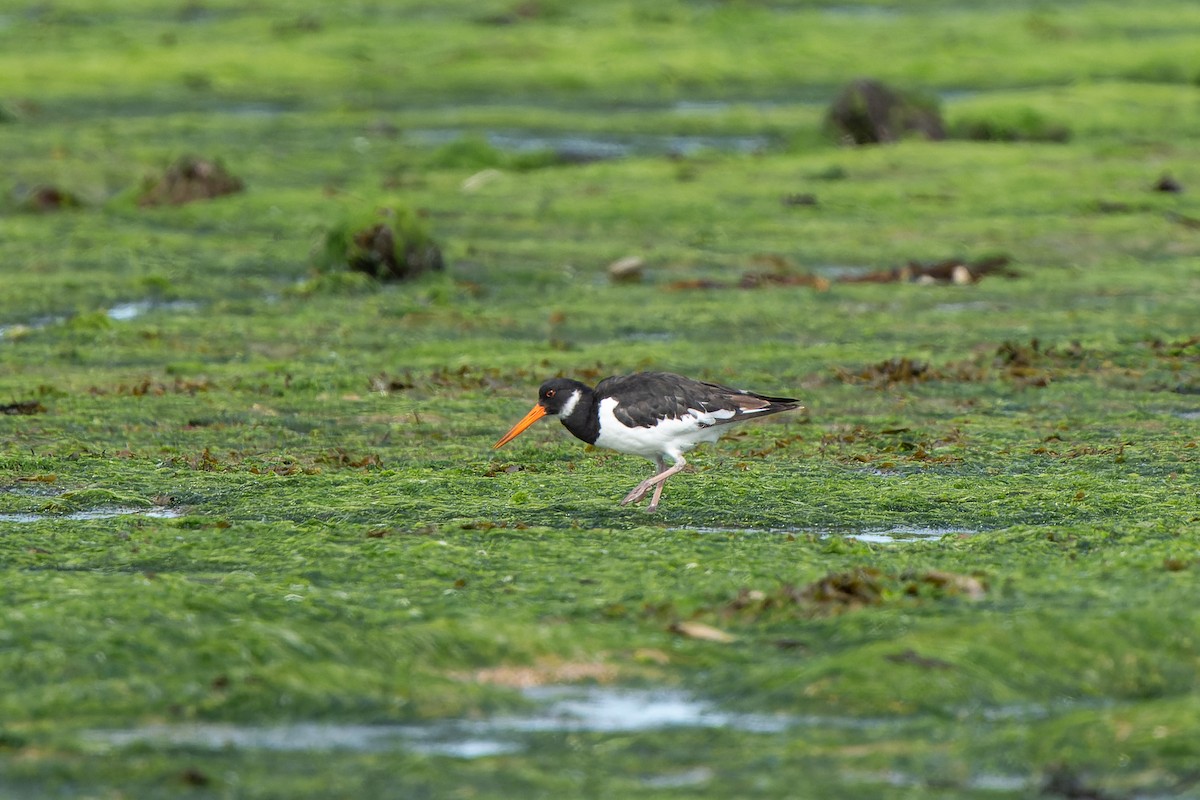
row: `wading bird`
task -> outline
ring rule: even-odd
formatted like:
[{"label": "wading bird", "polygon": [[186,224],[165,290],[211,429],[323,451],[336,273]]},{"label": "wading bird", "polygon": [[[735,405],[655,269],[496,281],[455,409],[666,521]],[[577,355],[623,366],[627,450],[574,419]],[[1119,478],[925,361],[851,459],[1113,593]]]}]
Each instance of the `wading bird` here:
[{"label": "wading bird", "polygon": [[[540,385],[537,404],[492,447],[499,449],[545,415],[556,416],[573,435],[590,444],[651,459],[656,465],[656,474],[640,483],[621,501],[622,505],[638,502],[654,489],[647,511],[656,511],[666,480],[686,467],[685,453],[701,443],[717,441],[728,424],[803,407],[793,398],[768,396],[662,372],[644,372],[626,376],[605,378],[594,389],[581,382],[564,378],[553,378]],[[671,458],[672,466],[666,468],[664,458]]]}]

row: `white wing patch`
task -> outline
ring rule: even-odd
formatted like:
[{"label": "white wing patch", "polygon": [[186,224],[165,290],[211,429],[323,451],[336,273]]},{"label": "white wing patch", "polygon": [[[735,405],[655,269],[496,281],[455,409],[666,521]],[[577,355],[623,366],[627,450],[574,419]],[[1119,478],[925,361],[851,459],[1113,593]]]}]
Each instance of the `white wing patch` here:
[{"label": "white wing patch", "polygon": [[700,443],[717,441],[723,431],[714,425],[717,420],[727,419],[737,413],[731,410],[721,409],[712,412],[698,409],[689,409],[686,415],[678,419],[664,419],[650,427],[630,427],[618,420],[613,412],[618,404],[614,398],[604,398],[599,405],[600,434],[596,441],[596,445],[624,453],[639,455],[652,460],[662,456],[676,460]]}]

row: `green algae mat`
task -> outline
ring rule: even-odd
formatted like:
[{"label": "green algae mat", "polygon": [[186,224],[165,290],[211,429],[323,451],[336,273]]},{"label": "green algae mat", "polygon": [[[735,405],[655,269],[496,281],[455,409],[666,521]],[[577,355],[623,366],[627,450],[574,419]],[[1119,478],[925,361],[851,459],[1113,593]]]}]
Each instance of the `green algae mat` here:
[{"label": "green algae mat", "polygon": [[[1200,797],[1200,71],[1194,59],[1200,8],[1192,2],[953,3],[417,2],[63,2],[11,4],[0,12],[0,547],[0,795],[13,797],[810,798]],[[491,451],[553,374],[588,381],[648,368],[800,398],[806,409],[749,424],[693,454],[653,515],[617,503],[652,467],[646,460],[584,447],[552,420]],[[868,76],[939,109],[945,137],[856,147],[838,139],[825,114],[844,83]],[[411,242],[388,282],[338,264],[370,259],[382,224]]]}]

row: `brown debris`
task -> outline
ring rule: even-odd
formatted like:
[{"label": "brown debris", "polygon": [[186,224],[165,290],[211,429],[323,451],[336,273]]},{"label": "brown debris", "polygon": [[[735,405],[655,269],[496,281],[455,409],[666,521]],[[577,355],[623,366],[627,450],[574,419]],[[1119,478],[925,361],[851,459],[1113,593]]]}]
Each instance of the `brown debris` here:
[{"label": "brown debris", "polygon": [[93,396],[104,396],[110,394],[138,396],[163,396],[169,394],[183,394],[194,396],[198,393],[208,391],[215,386],[206,378],[201,378],[194,380],[176,377],[170,384],[145,378],[134,384],[120,384],[113,388],[108,389],[96,386],[89,387],[88,393]]},{"label": "brown debris", "polygon": [[370,453],[363,455],[351,453],[340,447],[336,447],[328,450],[316,457],[314,461],[336,467],[343,467],[359,469],[382,466],[382,459],[378,454]]},{"label": "brown debris", "polygon": [[907,357],[893,357],[893,358],[853,371],[837,368],[838,378],[845,383],[866,383],[876,386],[888,386],[900,383],[913,383],[939,379],[943,375],[930,367],[927,362],[913,360]]},{"label": "brown debris", "polygon": [[29,482],[52,483],[56,482],[58,477],[57,474],[50,473],[28,476],[18,476],[15,480],[19,482]]},{"label": "brown debris", "polygon": [[908,357],[896,357],[864,367],[836,368],[837,379],[846,383],[864,383],[880,388],[899,384],[941,380],[961,382],[980,382],[995,379],[1007,380],[1022,386],[1044,387],[1061,374],[1085,368],[1089,359],[1095,357],[1078,342],[1071,342],[1064,347],[1044,346],[1035,338],[1026,343],[1004,341],[992,350],[978,352],[973,359],[947,363],[939,368]]},{"label": "brown debris", "polygon": [[955,665],[939,659],[922,656],[912,649],[908,649],[902,652],[886,655],[887,660],[894,663],[913,665],[924,669],[943,670],[953,669]]},{"label": "brown debris", "polygon": [[1048,769],[1039,792],[1045,796],[1056,796],[1073,800],[1114,800],[1116,796],[1110,794],[1084,780],[1083,776],[1072,768],[1060,763]]},{"label": "brown debris", "polygon": [[836,280],[841,283],[877,283],[910,282],[925,284],[953,284],[960,285],[976,283],[989,273],[1016,278],[1019,274],[1009,269],[1010,260],[1008,256],[998,255],[970,262],[960,257],[925,263],[913,260],[901,267],[859,275],[844,275]]},{"label": "brown debris", "polygon": [[229,173],[219,161],[211,161],[193,156],[183,156],[172,164],[159,179],[146,187],[138,201],[139,206],[179,205],[240,192],[244,189],[243,181]]},{"label": "brown debris", "polygon": [[719,289],[727,289],[733,287],[729,284],[709,279],[685,279],[671,282],[665,287],[669,290],[678,291]]},{"label": "brown debris", "polygon": [[480,22],[490,25],[501,26],[514,25],[526,21],[535,20],[547,13],[540,0],[525,0],[513,6],[509,11],[487,15],[480,18]]},{"label": "brown debris", "polygon": [[729,643],[736,641],[736,637],[726,632],[703,623],[691,621],[680,621],[669,626],[668,631],[694,639],[718,643]]},{"label": "brown debris", "polygon": [[645,259],[636,255],[630,255],[617,260],[608,265],[607,270],[609,278],[613,283],[634,283],[642,281]]},{"label": "brown debris", "polygon": [[7,415],[33,415],[42,413],[46,413],[47,409],[38,401],[33,400],[29,401],[22,401],[0,405],[0,413]]},{"label": "brown debris", "polygon": [[1170,193],[1179,193],[1183,192],[1183,186],[1174,178],[1171,175],[1164,173],[1152,187],[1154,191]]},{"label": "brown debris", "polygon": [[829,289],[832,283],[913,283],[933,285],[949,284],[962,285],[977,283],[987,275],[1001,275],[1011,278],[1019,277],[1019,273],[1009,268],[1010,258],[1004,254],[971,261],[960,258],[952,258],[934,262],[923,262],[912,260],[902,266],[861,274],[840,275],[832,280],[819,275],[796,271],[786,260],[776,256],[758,256],[755,260],[767,263],[773,268],[768,271],[746,271],[736,284],[708,279],[688,279],[675,281],[667,285],[668,290],[727,289],[733,288],[752,289],[775,286],[801,286],[823,291]]},{"label": "brown debris", "polygon": [[411,373],[406,373],[404,377],[391,376],[382,372],[377,375],[371,377],[369,381],[369,389],[373,392],[385,394],[412,389],[415,385]]},{"label": "brown debris", "polygon": [[915,133],[929,140],[941,140],[946,138],[945,127],[935,102],[924,100],[911,93],[905,93],[873,79],[857,79],[844,86],[827,111],[826,125],[839,139],[857,145],[898,141],[906,134]]},{"label": "brown debris", "polygon": [[954,463],[961,460],[960,449],[964,442],[964,437],[960,429],[953,427],[937,438],[925,433],[913,432],[906,428],[895,428],[873,431],[860,426],[847,430],[838,430],[822,435],[819,447],[820,456],[846,462],[870,463],[879,469],[890,469],[895,467],[898,461],[929,463]]},{"label": "brown debris", "polygon": [[526,465],[498,462],[490,465],[487,470],[483,473],[485,477],[496,477],[502,475],[510,475],[525,471]]},{"label": "brown debris", "polygon": [[975,576],[938,570],[930,570],[919,573],[907,573],[901,578],[910,581],[906,590],[908,594],[917,594],[925,587],[930,587],[946,595],[961,595],[973,600],[980,600],[986,595],[987,589],[986,581]]},{"label": "brown debris", "polygon": [[38,186],[28,193],[19,203],[20,208],[26,211],[37,213],[50,213],[80,207],[82,203],[78,197],[72,193],[54,186]]},{"label": "brown debris", "polygon": [[791,207],[800,206],[814,207],[818,205],[818,200],[815,194],[809,193],[791,193],[781,197],[782,205]]},{"label": "brown debris", "polygon": [[478,520],[464,523],[460,526],[462,530],[470,530],[489,531],[498,529],[503,530],[527,530],[529,526],[521,522],[511,523],[504,521]]},{"label": "brown debris", "polygon": [[483,668],[470,673],[453,673],[450,677],[465,682],[472,682],[512,688],[526,689],[549,684],[576,683],[593,680],[598,683],[611,683],[618,677],[618,670],[611,664],[600,662],[566,662],[554,660],[545,660],[530,666],[502,666]]},{"label": "brown debris", "polygon": [[[838,614],[884,603],[888,598],[903,598],[938,599],[950,597],[964,597],[971,600],[984,598],[988,589],[986,578],[937,570],[930,570],[897,574],[883,572],[875,567],[857,567],[843,572],[832,572],[799,589],[786,583],[770,593],[743,587],[734,598],[716,610],[726,618],[747,615],[755,616],[782,610],[791,610],[807,617],[831,614]],[[889,659],[918,664],[916,654],[899,654]],[[930,668],[943,668],[929,661],[920,665]]]},{"label": "brown debris", "polygon": [[751,289],[766,286],[805,286],[821,291],[828,290],[831,281],[821,276],[804,273],[762,273],[748,272],[743,275],[738,284],[738,288]]},{"label": "brown debris", "polygon": [[885,576],[877,568],[856,568],[847,572],[831,573],[799,590],[798,597],[809,602],[834,607],[841,610],[847,610],[881,603],[885,592],[884,582]]},{"label": "brown debris", "polygon": [[185,784],[192,787],[207,787],[211,782],[211,778],[204,772],[194,767],[190,767],[183,770],[179,775],[179,779]]}]

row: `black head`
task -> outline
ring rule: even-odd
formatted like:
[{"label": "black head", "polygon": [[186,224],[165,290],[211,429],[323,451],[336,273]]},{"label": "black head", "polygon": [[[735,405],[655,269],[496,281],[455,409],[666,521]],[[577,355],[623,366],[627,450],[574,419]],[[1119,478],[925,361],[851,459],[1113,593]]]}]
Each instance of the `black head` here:
[{"label": "black head", "polygon": [[[568,404],[574,405],[583,394],[591,391],[589,387],[577,381],[565,378],[553,378],[543,383],[539,389],[538,398],[538,404],[550,415],[559,415]],[[575,392],[580,392],[579,396]]]}]

